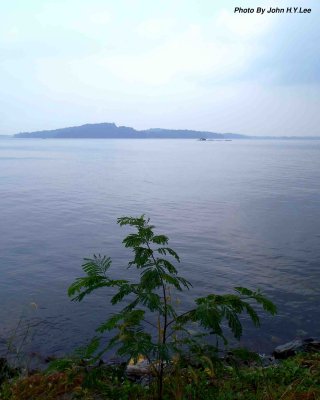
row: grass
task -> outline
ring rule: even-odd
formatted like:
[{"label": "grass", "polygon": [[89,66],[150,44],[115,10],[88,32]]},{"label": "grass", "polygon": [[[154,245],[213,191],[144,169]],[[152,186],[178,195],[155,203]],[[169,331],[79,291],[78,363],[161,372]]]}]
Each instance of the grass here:
[{"label": "grass", "polygon": [[[164,399],[185,400],[211,400],[315,400],[320,399],[320,353],[302,354],[268,367],[254,366],[235,366],[217,364],[208,359],[206,367],[194,367],[177,363],[172,365],[164,380]],[[24,377],[18,376],[6,379],[1,385],[0,394],[0,400],[66,400],[70,399],[97,400],[104,399],[131,400],[147,400],[156,398],[156,385],[152,384],[145,386],[129,381],[125,376],[124,367],[87,367],[74,365],[71,367],[67,367],[65,371],[43,372]]]}]

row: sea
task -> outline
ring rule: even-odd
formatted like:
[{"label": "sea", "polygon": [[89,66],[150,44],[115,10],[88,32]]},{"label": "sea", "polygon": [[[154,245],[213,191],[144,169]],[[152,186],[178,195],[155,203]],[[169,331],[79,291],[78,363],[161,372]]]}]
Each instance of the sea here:
[{"label": "sea", "polygon": [[39,358],[70,353],[94,336],[96,327],[118,309],[110,305],[110,289],[97,290],[79,303],[71,301],[66,291],[75,279],[83,275],[81,267],[83,260],[97,254],[109,256],[114,260],[109,275],[134,280],[136,272],[127,266],[133,254],[120,243],[130,230],[117,224],[117,217],[145,215],[155,227],[155,232],[169,236],[169,244],[180,256],[179,273],[193,284],[188,292],[172,293],[173,300],[181,313],[193,307],[195,298],[212,293],[232,293],[235,286],[259,289],[278,306],[278,314],[273,317],[260,310],[261,328],[254,328],[247,317],[243,316],[244,332],[240,344],[267,355],[276,346],[296,338],[320,337],[320,140],[247,140],[213,141],[150,139],[2,139],[0,146],[0,355],[15,352]]}]

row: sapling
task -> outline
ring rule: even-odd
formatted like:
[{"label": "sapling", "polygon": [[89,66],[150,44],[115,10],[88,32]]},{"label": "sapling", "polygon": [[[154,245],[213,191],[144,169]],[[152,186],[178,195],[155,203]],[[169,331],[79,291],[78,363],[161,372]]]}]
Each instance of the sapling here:
[{"label": "sapling", "polygon": [[[156,235],[149,219],[143,215],[137,218],[123,217],[117,219],[118,225],[131,227],[135,230],[123,239],[124,246],[133,250],[133,258],[128,264],[128,268],[137,268],[137,278],[135,282],[125,279],[111,279],[108,274],[111,266],[111,258],[95,254],[92,259],[86,259],[82,266],[85,276],[79,278],[69,287],[68,294],[75,301],[80,301],[91,292],[104,287],[117,290],[111,299],[112,306],[124,301],[125,305],[119,312],[113,314],[97,328],[98,334],[115,330],[115,335],[110,339],[106,347],[98,349],[96,357],[100,357],[112,347],[116,347],[119,356],[135,360],[142,356],[148,360],[157,378],[158,399],[163,399],[163,383],[165,368],[175,354],[202,347],[197,345],[197,337],[204,341],[204,335],[214,335],[227,343],[223,325],[225,320],[234,336],[238,340],[242,334],[242,325],[238,316],[246,311],[255,326],[260,324],[259,317],[251,302],[259,303],[267,313],[276,314],[276,306],[259,292],[236,286],[234,294],[219,295],[212,294],[194,299],[194,307],[180,314],[171,298],[174,291],[190,290],[192,286],[188,280],[180,276],[175,265],[180,262],[178,254],[168,246],[168,237],[164,235]],[[190,323],[198,325],[200,334],[195,336],[189,330]]]}]

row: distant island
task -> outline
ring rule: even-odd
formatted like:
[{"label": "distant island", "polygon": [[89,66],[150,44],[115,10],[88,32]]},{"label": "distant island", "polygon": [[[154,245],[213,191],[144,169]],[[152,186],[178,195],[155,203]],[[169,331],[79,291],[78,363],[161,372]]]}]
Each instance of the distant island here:
[{"label": "distant island", "polygon": [[48,130],[32,132],[24,132],[13,135],[16,138],[95,138],[99,139],[104,138],[144,139],[148,138],[157,139],[161,138],[166,139],[170,138],[175,139],[198,139],[202,138],[209,139],[235,139],[248,138],[246,135],[227,133],[224,134],[204,131],[186,130],[161,129],[135,130],[134,128],[122,126],[117,126],[113,123],[99,123],[97,124],[87,124],[80,126],[70,127],[52,130]]},{"label": "distant island", "polygon": [[22,138],[65,139],[83,139],[87,138],[96,139],[194,139],[217,140],[243,139],[282,140],[319,140],[320,136],[254,136],[232,133],[221,133],[183,129],[166,129],[156,128],[145,130],[137,130],[133,128],[124,126],[118,126],[114,123],[97,123],[95,124],[87,124],[79,126],[69,127],[52,130],[46,130],[30,132],[24,132],[18,133],[12,136],[3,136],[3,138]]}]

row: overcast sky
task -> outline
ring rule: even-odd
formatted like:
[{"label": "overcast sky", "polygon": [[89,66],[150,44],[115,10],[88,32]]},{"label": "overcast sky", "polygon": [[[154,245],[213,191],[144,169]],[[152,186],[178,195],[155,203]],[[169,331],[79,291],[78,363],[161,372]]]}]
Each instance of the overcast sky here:
[{"label": "overcast sky", "polygon": [[[153,128],[183,128],[254,135],[320,135],[320,0],[276,0],[272,1],[228,0],[10,0],[0,2],[0,134],[47,129],[101,122],[113,122],[138,129]],[[234,14],[234,7],[283,7],[300,5],[312,9],[312,14]]]}]

